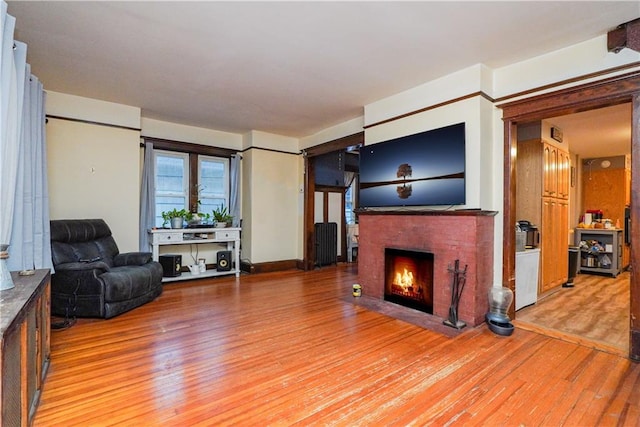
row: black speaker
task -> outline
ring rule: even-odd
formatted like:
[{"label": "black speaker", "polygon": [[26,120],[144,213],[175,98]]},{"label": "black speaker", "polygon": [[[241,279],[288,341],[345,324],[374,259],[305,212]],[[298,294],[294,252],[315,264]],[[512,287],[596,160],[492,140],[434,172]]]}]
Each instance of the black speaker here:
[{"label": "black speaker", "polygon": [[221,251],[217,252],[217,271],[230,271],[231,269],[231,251]]},{"label": "black speaker", "polygon": [[159,255],[159,261],[163,268],[163,277],[176,277],[181,275],[181,255],[175,254],[168,254],[164,255]]}]

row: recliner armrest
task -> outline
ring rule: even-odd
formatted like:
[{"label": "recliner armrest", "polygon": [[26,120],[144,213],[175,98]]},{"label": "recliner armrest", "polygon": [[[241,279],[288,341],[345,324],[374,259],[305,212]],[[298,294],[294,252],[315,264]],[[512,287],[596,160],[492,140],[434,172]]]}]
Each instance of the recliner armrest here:
[{"label": "recliner armrest", "polygon": [[127,253],[122,253],[115,256],[113,260],[113,264],[117,267],[122,266],[137,266],[144,265],[152,261],[152,256],[151,252],[131,252]]},{"label": "recliner armrest", "polygon": [[65,272],[78,271],[101,270],[96,274],[103,274],[101,273],[111,270],[108,264],[102,261],[96,261],[94,262],[78,262],[66,263],[60,264],[55,266],[55,270],[60,272],[65,271]]}]

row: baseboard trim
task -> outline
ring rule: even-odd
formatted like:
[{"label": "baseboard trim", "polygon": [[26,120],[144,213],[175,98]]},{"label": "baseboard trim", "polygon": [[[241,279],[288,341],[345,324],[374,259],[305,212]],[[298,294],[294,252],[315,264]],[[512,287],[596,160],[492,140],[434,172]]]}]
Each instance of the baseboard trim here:
[{"label": "baseboard trim", "polygon": [[254,274],[283,271],[294,269],[303,269],[302,266],[303,264],[301,260],[283,260],[281,261],[276,261],[260,263],[251,263],[243,261],[240,267],[241,271],[252,274]]}]

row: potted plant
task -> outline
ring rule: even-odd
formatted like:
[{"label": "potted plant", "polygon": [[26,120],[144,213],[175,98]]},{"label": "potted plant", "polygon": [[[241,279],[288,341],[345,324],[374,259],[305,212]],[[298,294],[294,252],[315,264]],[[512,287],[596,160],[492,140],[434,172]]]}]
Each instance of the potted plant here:
[{"label": "potted plant", "polygon": [[172,228],[176,229],[183,228],[185,219],[188,213],[185,209],[177,210],[175,207],[173,210],[169,211],[162,212],[162,217],[164,221],[163,224],[163,228],[169,221]]},{"label": "potted plant", "polygon": [[211,222],[211,214],[207,213],[199,213],[199,214],[201,221],[202,224],[210,224]]},{"label": "potted plant", "polygon": [[229,213],[226,207],[222,203],[219,207],[213,210],[213,217],[216,223],[216,227],[226,227],[228,223],[232,222],[233,218]]}]

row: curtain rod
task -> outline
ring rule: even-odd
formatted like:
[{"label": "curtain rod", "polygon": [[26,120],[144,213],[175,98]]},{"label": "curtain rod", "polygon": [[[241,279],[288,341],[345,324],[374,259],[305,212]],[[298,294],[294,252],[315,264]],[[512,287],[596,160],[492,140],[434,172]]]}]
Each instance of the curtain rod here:
[{"label": "curtain rod", "polygon": [[142,130],[139,128],[137,128],[120,125],[92,121],[80,119],[47,114],[46,117],[47,118],[70,121],[80,123],[109,127],[127,130],[135,131],[139,132]]}]

